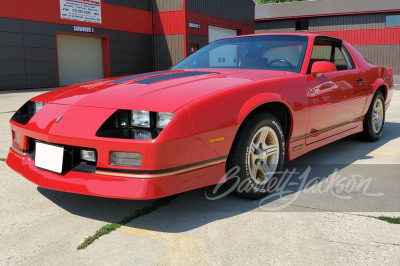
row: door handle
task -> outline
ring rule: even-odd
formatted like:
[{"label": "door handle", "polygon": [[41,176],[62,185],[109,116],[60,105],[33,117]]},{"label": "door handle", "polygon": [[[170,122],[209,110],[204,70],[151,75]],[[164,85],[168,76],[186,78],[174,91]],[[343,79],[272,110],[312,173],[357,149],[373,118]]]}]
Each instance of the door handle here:
[{"label": "door handle", "polygon": [[357,79],[357,83],[360,85],[363,85],[365,82],[365,80],[363,79]]}]

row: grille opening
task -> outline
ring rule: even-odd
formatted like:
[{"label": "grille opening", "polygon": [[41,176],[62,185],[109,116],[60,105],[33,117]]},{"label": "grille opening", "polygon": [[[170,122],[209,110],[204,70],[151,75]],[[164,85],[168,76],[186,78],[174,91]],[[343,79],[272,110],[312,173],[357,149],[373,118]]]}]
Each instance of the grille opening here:
[{"label": "grille opening", "polygon": [[[96,162],[90,162],[84,161],[80,159],[80,149],[89,149],[91,148],[78,147],[74,146],[62,145],[64,148],[63,175],[64,174],[71,171],[75,172],[90,173],[94,173],[96,169],[98,155],[95,149],[96,157]],[[32,138],[29,138],[28,143],[28,153],[31,159],[35,160],[36,140]],[[53,143],[48,143],[51,144]]]}]

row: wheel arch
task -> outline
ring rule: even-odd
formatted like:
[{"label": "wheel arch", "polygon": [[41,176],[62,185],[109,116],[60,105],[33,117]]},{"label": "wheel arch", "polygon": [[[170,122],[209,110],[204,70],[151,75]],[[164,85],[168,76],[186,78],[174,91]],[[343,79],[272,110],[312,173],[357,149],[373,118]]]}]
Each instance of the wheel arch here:
[{"label": "wheel arch", "polygon": [[285,135],[285,140],[286,144],[287,144],[292,131],[293,123],[293,114],[292,110],[285,100],[284,96],[274,93],[262,93],[251,98],[243,105],[239,113],[238,119],[239,127],[238,133],[243,125],[245,121],[255,114],[261,112],[269,113],[275,116],[279,121],[284,129]]},{"label": "wheel arch", "polygon": [[377,91],[381,91],[384,97],[385,101],[386,101],[388,94],[388,87],[386,83],[385,83],[383,79],[379,78],[374,82],[373,91],[373,95],[375,95]]}]

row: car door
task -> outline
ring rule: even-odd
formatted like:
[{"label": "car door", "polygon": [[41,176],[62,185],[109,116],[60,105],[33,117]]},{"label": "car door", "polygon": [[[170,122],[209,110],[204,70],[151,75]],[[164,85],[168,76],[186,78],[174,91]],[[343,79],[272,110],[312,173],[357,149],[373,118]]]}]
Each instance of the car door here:
[{"label": "car door", "polygon": [[360,70],[356,68],[351,56],[341,41],[324,37],[316,39],[314,46],[310,64],[310,70],[313,63],[319,61],[327,61],[335,64],[337,71],[315,76],[311,74],[308,75],[309,87],[307,93],[309,103],[310,113],[307,132],[306,144],[311,144],[350,129],[357,127],[354,121],[360,118],[366,101],[367,92],[363,76]]}]

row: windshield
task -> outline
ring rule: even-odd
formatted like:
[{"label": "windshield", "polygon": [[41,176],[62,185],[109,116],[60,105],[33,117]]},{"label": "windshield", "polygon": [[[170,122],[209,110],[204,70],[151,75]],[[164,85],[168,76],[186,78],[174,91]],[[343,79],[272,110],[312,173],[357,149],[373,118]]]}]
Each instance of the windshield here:
[{"label": "windshield", "polygon": [[308,37],[304,36],[288,35],[268,35],[264,36],[254,36],[226,39],[213,42],[201,49],[197,52],[177,64],[173,69],[213,68],[251,69],[286,71],[299,73],[301,69],[308,42]]}]

